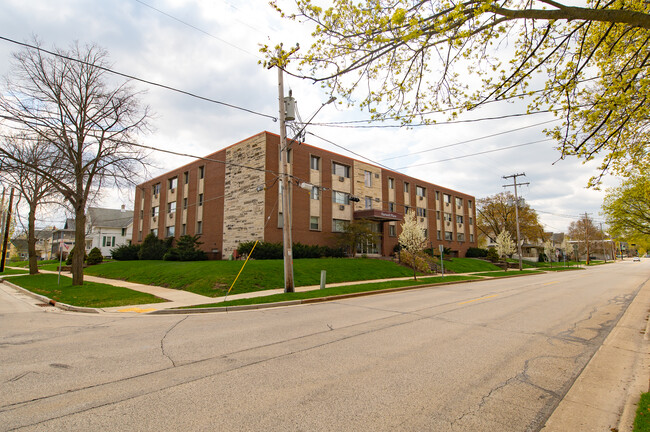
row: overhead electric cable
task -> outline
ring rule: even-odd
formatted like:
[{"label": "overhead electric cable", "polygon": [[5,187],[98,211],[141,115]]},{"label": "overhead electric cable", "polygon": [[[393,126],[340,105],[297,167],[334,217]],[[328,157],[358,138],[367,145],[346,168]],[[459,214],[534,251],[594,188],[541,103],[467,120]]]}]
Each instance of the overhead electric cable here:
[{"label": "overhead electric cable", "polygon": [[47,54],[68,60],[73,61],[102,70],[109,73],[147,84],[165,89],[201,100],[208,102],[217,104],[242,111],[252,114],[271,119],[275,122],[277,121],[277,117],[266,114],[228,103],[202,96],[183,90],[178,89],[173,87],[148,80],[124,73],[113,70],[109,68],[90,63],[63,55],[40,47],[25,43],[16,41],[12,39],[2,36],[0,36],[0,40],[4,40],[27,48],[34,49]]},{"label": "overhead electric cable", "polygon": [[414,155],[442,149],[477,141],[498,136],[522,130],[529,128],[534,127],[553,122],[559,121],[562,119],[554,119],[547,121],[538,123],[518,128],[505,131],[484,136],[454,143],[416,152],[411,153],[403,155],[395,156],[390,158],[382,159],[382,161],[392,160],[406,157]]},{"label": "overhead electric cable", "polygon": [[393,171],[395,171],[395,169],[389,167],[360,154],[346,148],[332,141],[319,136],[311,132],[307,132],[307,134],[309,134],[326,142],[344,150],[348,152],[364,159],[379,166],[387,169]]}]

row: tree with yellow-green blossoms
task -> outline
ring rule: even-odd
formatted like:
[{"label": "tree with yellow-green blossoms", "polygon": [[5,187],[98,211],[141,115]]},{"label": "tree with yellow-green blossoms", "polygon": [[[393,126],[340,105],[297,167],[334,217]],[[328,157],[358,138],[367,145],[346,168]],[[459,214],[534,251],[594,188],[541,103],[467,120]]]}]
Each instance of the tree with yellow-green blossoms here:
[{"label": "tree with yellow-green blossoms", "polygon": [[[429,114],[447,109],[452,118],[461,112],[493,101],[524,97],[529,103],[529,112],[550,110],[563,121],[561,125],[546,132],[556,140],[561,156],[574,155],[587,161],[598,157],[601,162],[599,173],[590,180],[590,186],[597,186],[604,174],[627,175],[633,166],[650,168],[649,133],[650,119],[650,3],[646,0],[588,0],[580,7],[549,0],[517,1],[469,0],[460,2],[444,0],[333,0],[323,6],[316,0],[293,0],[295,7],[286,7],[277,0],[272,3],[284,16],[313,25],[314,42],[308,49],[302,48],[282,60],[298,61],[298,71],[289,62],[287,71],[311,78],[369,111],[375,119],[396,119],[406,124],[432,121]],[[268,59],[288,53],[279,45],[274,48],[263,46]],[[546,83],[542,89],[532,84],[539,73]]]}]

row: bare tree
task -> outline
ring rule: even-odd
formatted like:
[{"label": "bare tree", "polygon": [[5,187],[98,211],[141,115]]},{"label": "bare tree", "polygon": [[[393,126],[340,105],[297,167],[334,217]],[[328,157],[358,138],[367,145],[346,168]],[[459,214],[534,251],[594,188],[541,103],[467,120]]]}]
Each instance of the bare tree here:
[{"label": "bare tree", "polygon": [[[57,175],[55,161],[57,157],[51,146],[36,139],[31,139],[23,134],[11,137],[6,137],[2,146],[7,153],[11,153],[12,157],[5,157],[0,160],[0,171],[5,181],[16,189],[29,206],[28,216],[27,237],[29,266],[30,274],[38,274],[36,250],[36,239],[35,224],[37,208],[41,205],[49,203],[60,195],[48,177]],[[30,167],[38,166],[49,172],[50,176],[45,176]]]},{"label": "bare tree", "polygon": [[[149,108],[139,103],[140,94],[132,89],[127,82],[112,85],[107,78],[108,64],[106,51],[95,45],[80,46],[74,43],[68,51],[54,48],[55,56],[45,54],[38,49],[27,49],[13,54],[12,70],[6,80],[4,92],[0,96],[0,108],[9,120],[8,124],[16,130],[28,133],[50,144],[57,153],[57,176],[53,175],[40,166],[28,165],[30,169],[48,179],[70,204],[75,214],[75,243],[78,248],[85,248],[85,211],[89,198],[102,187],[131,185],[145,167],[145,152],[133,142],[137,134],[148,130]],[[74,286],[83,284],[83,253],[75,254],[72,265]],[[0,147],[0,156],[20,162],[6,146]],[[40,43],[35,40],[35,46],[40,47]]]}]

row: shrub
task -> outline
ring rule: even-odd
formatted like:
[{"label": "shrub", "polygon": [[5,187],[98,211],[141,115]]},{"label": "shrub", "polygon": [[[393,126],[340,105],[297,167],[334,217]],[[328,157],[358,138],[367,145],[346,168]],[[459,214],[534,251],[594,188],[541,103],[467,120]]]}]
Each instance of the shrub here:
[{"label": "shrub", "polygon": [[400,250],[400,262],[408,267],[415,268],[415,270],[424,273],[429,273],[431,270],[429,265],[423,254],[413,254],[404,249]]},{"label": "shrub", "polygon": [[[343,248],[334,248],[326,246],[310,245],[306,245],[299,243],[295,243],[292,250],[294,259],[330,257],[337,258],[344,257],[345,253]],[[282,243],[258,242],[251,257],[258,260],[279,259],[283,259],[283,247]],[[249,255],[255,242],[241,242],[236,250],[239,255]]]},{"label": "shrub", "polygon": [[173,240],[171,237],[165,240],[160,239],[152,233],[150,233],[145,238],[140,248],[138,255],[140,260],[162,260],[164,255],[170,247]]},{"label": "shrub", "polygon": [[499,261],[500,257],[498,255],[498,251],[497,253],[496,248],[489,248],[488,251],[487,256],[486,256],[488,260],[492,261],[490,262],[495,262]]},{"label": "shrub", "polygon": [[103,256],[100,249],[98,247],[94,247],[90,252],[87,257],[86,261],[88,265],[95,265],[101,263],[103,260]]},{"label": "shrub", "polygon": [[192,235],[183,235],[178,240],[175,247],[170,249],[164,254],[163,259],[170,261],[193,261],[206,260],[207,256],[204,251],[198,249],[198,246],[203,243],[199,241],[200,235],[190,236]]},{"label": "shrub", "polygon": [[487,257],[488,253],[488,251],[489,250],[476,247],[469,247],[467,251],[465,257],[470,258],[482,258]]},{"label": "shrub", "polygon": [[[66,265],[68,265],[68,266],[72,264],[73,255],[75,251],[75,247],[73,247],[68,255],[68,256],[66,260]],[[89,256],[85,253],[85,249],[84,251],[84,261],[85,263],[88,257]]]},{"label": "shrub", "polygon": [[138,254],[140,250],[140,245],[120,245],[110,251],[113,259],[118,260],[124,261],[129,260],[138,260],[139,258]]}]

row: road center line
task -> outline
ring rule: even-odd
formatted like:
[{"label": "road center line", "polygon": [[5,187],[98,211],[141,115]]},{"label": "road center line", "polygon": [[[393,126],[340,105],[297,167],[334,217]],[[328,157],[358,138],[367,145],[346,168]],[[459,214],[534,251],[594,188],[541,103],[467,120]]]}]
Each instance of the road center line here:
[{"label": "road center line", "polygon": [[498,294],[494,294],[494,295],[487,296],[474,299],[459,303],[457,304],[461,305],[477,301],[492,298],[498,296]]},{"label": "road center line", "polygon": [[553,282],[549,282],[542,285],[549,285],[559,283],[559,281],[551,281]]}]

